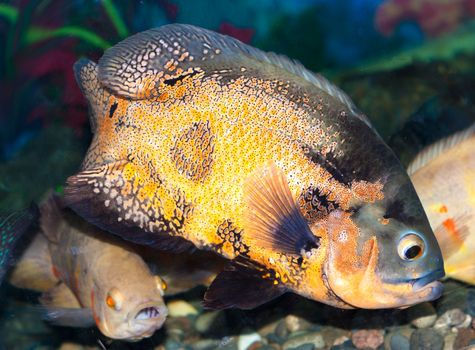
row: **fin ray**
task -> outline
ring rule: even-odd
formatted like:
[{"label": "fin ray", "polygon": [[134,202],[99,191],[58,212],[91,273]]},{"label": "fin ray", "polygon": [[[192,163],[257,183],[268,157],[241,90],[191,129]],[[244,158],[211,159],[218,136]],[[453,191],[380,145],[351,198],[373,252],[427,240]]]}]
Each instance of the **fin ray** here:
[{"label": "fin ray", "polygon": [[435,143],[427,147],[417,154],[415,158],[411,161],[407,168],[408,175],[412,175],[431,161],[436,158],[441,154],[461,143],[475,134],[475,123],[472,126],[462,131],[458,132]]},{"label": "fin ray", "polygon": [[319,244],[319,238],[314,236],[293,198],[284,173],[274,165],[270,165],[261,171],[256,171],[246,182],[244,187],[245,199],[248,207],[244,216],[244,233],[247,239],[252,240],[259,246],[271,249],[279,249],[282,253],[295,254],[301,254],[301,250],[309,247],[316,248]]},{"label": "fin ray", "polygon": [[300,77],[339,100],[355,115],[371,127],[370,122],[357,109],[347,94],[323,77],[308,70],[300,63],[285,56],[271,52],[267,53],[261,50],[245,44],[234,38],[205,29],[190,25],[182,24],[169,24],[133,35],[107,50],[99,62],[99,80],[115,92],[126,97],[136,99],[147,97],[167,76],[176,77],[178,69],[186,75],[194,74],[196,68],[206,67],[208,65],[214,66],[215,61],[223,59],[234,62],[239,57],[276,66],[292,74]]}]

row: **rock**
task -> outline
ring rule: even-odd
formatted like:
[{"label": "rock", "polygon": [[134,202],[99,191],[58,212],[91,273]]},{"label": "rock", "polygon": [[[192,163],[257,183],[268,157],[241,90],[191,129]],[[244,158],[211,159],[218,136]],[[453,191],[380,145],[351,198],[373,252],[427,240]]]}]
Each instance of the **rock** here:
[{"label": "rock", "polygon": [[342,329],[329,326],[325,327],[323,327],[320,331],[326,344],[333,345],[339,345],[350,339],[351,333],[350,331]]},{"label": "rock", "polygon": [[343,344],[350,341],[350,338],[348,336],[344,335],[335,339],[332,344],[334,346],[342,345]]},{"label": "rock", "polygon": [[309,343],[310,344],[304,344],[294,348],[291,350],[315,350],[315,346],[313,344]]},{"label": "rock", "polygon": [[311,332],[303,334],[296,335],[290,338],[284,342],[283,346],[283,350],[293,349],[298,347],[304,345],[312,344],[315,349],[321,349],[325,347],[325,343],[323,337],[320,332]]},{"label": "rock", "polygon": [[410,350],[410,342],[409,338],[408,338],[403,335],[399,333],[394,333],[390,338],[390,342],[389,340],[390,346],[390,350]]},{"label": "rock", "polygon": [[419,304],[415,306],[408,309],[408,317],[410,321],[411,319],[411,324],[417,328],[428,328],[434,325],[435,321],[436,323],[437,316],[435,308],[430,303],[426,302],[426,303]]},{"label": "rock", "polygon": [[363,329],[361,330],[357,330],[352,333],[351,339],[354,346],[358,349],[376,349],[383,344],[384,340],[384,330],[371,329],[367,330]]},{"label": "rock", "polygon": [[195,324],[195,328],[199,333],[204,334],[209,333],[212,329],[213,324],[220,325],[220,327],[224,327],[221,325],[225,324],[225,317],[223,312],[219,311],[209,311],[211,312],[206,312],[197,317]]},{"label": "rock", "polygon": [[470,345],[470,342],[475,339],[475,330],[471,329],[459,329],[456,337],[454,342],[453,349],[462,349]]},{"label": "rock", "polygon": [[444,345],[443,350],[453,350],[455,349],[454,346],[457,335],[457,333],[455,333],[451,332],[444,337]]},{"label": "rock", "polygon": [[419,329],[413,332],[410,339],[410,350],[443,350],[444,340],[443,338],[436,330],[428,328],[430,329]]},{"label": "rock", "polygon": [[451,309],[442,314],[437,320],[434,325],[434,329],[436,329],[442,332],[446,332],[451,327],[462,328],[466,328],[470,325],[472,320],[470,315],[466,315],[462,310],[458,309]]},{"label": "rock", "polygon": [[283,320],[278,323],[275,330],[275,334],[280,338],[282,339],[286,339],[288,336],[289,332],[286,325],[285,320]]},{"label": "rock", "polygon": [[352,350],[356,349],[353,345],[351,341],[352,340],[349,340],[341,344],[337,345],[331,347],[330,350]]},{"label": "rock", "polygon": [[165,349],[168,350],[181,350],[184,348],[182,344],[174,340],[167,340],[165,343]]},{"label": "rock", "polygon": [[259,341],[256,341],[254,342],[250,345],[248,346],[247,350],[257,350],[261,348],[265,345],[263,342]]},{"label": "rock", "polygon": [[169,317],[185,317],[191,315],[198,315],[199,313],[197,309],[187,302],[183,300],[173,300],[167,303],[167,304],[169,315]]},{"label": "rock", "polygon": [[280,321],[276,321],[266,324],[260,328],[257,331],[261,336],[266,337],[270,334],[275,332],[276,328]]},{"label": "rock", "polygon": [[192,321],[185,317],[177,317],[175,318],[169,318],[166,323],[166,332],[169,339],[174,340],[178,342],[182,342],[186,336],[188,337],[192,336],[197,333],[192,327]]},{"label": "rock", "polygon": [[289,315],[285,317],[284,322],[287,330],[291,333],[308,330],[308,329],[312,327],[312,324],[300,317],[293,315]]},{"label": "rock", "polygon": [[221,340],[218,348],[221,350],[237,350],[238,348],[238,337],[228,336],[226,336],[221,339]]},{"label": "rock", "polygon": [[247,350],[250,346],[252,344],[256,342],[262,342],[263,338],[257,333],[250,333],[248,334],[241,334],[238,339],[238,350]]},{"label": "rock", "polygon": [[199,339],[201,340],[194,341],[192,345],[193,349],[196,350],[210,350],[214,349],[219,348],[220,342],[219,340],[213,339]]}]

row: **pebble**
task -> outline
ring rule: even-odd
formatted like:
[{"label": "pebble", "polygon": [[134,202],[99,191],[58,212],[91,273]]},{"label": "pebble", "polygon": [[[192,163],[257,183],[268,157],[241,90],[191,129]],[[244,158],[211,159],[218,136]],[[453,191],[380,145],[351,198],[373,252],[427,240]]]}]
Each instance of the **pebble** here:
[{"label": "pebble", "polygon": [[398,333],[391,335],[389,343],[390,347],[391,350],[410,350],[410,340],[406,337],[399,333]]},{"label": "pebble", "polygon": [[333,327],[329,326],[322,327],[320,331],[326,344],[337,345],[339,345],[350,339],[351,333],[350,331]]},{"label": "pebble", "polygon": [[257,333],[251,333],[247,334],[243,334],[239,336],[238,341],[238,350],[247,350],[250,346],[252,344],[256,342],[262,342],[263,338]]},{"label": "pebble", "polygon": [[198,310],[189,303],[183,300],[173,300],[167,303],[168,310],[168,313],[170,317],[185,317],[191,315],[198,315]]},{"label": "pebble", "polygon": [[304,344],[294,348],[291,350],[315,350],[315,346],[313,344],[309,343],[308,344]]},{"label": "pebble", "polygon": [[192,345],[193,349],[196,350],[209,350],[218,348],[220,344],[220,341],[215,339],[199,339],[201,340],[194,341]]},{"label": "pebble", "polygon": [[288,336],[289,332],[286,325],[285,321],[282,321],[278,323],[275,330],[275,334],[281,339],[286,339]]},{"label": "pebble", "polygon": [[417,328],[428,328],[434,325],[436,321],[437,317],[436,311],[432,304],[426,302],[426,303],[419,304],[415,306],[408,309],[408,317],[411,321],[411,324]]},{"label": "pebble", "polygon": [[457,333],[455,333],[451,332],[444,337],[444,345],[443,350],[452,350],[456,349],[454,347],[455,341],[457,337]]},{"label": "pebble", "polygon": [[444,340],[442,336],[435,330],[430,328],[428,329],[419,329],[413,332],[410,339],[410,350],[443,350]]},{"label": "pebble", "polygon": [[261,336],[266,337],[270,334],[274,333],[276,329],[276,328],[280,321],[275,321],[267,324],[266,324],[257,330],[259,331],[257,331]]},{"label": "pebble", "polygon": [[308,330],[308,329],[312,327],[312,324],[300,317],[293,315],[289,315],[285,317],[284,322],[287,330],[291,333]]},{"label": "pebble", "polygon": [[341,344],[333,346],[329,349],[334,350],[354,350],[355,348],[350,340],[347,341]]},{"label": "pebble", "polygon": [[200,333],[205,334],[203,333],[208,333],[212,328],[213,324],[221,324],[220,320],[223,319],[222,320],[224,324],[224,314],[220,311],[209,311],[211,312],[206,312],[202,314],[196,319],[195,324],[195,329]]},{"label": "pebble", "polygon": [[288,350],[296,348],[300,346],[305,345],[312,344],[315,349],[321,349],[325,347],[325,343],[323,337],[320,332],[311,332],[293,336],[283,343],[283,350]]},{"label": "pebble", "polygon": [[475,339],[475,330],[471,329],[459,329],[455,339],[453,349],[461,349],[470,345],[470,342]]},{"label": "pebble", "polygon": [[466,328],[470,326],[472,319],[470,315],[466,315],[462,310],[458,309],[451,309],[442,314],[437,320],[434,325],[434,328],[443,332],[448,330],[447,329],[451,327],[462,328]]},{"label": "pebble", "polygon": [[363,329],[361,330],[357,330],[353,332],[351,337],[353,345],[358,349],[376,349],[384,343],[384,330],[371,329],[367,330]]}]

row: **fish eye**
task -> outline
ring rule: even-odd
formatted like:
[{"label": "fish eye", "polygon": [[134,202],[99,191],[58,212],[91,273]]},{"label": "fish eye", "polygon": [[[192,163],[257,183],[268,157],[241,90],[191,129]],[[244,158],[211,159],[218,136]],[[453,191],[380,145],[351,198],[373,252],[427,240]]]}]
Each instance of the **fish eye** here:
[{"label": "fish eye", "polygon": [[401,259],[408,261],[412,261],[417,259],[421,257],[424,252],[425,246],[423,240],[416,234],[412,233],[408,234],[401,239],[398,245],[398,253]]},{"label": "fish eye", "polygon": [[163,296],[165,291],[167,288],[168,287],[166,282],[158,276],[155,276],[155,280],[156,282],[157,288],[162,296]]},{"label": "fish eye", "polygon": [[122,306],[123,298],[122,294],[120,292],[117,288],[112,288],[109,292],[106,297],[106,303],[108,307],[117,311],[120,311]]}]

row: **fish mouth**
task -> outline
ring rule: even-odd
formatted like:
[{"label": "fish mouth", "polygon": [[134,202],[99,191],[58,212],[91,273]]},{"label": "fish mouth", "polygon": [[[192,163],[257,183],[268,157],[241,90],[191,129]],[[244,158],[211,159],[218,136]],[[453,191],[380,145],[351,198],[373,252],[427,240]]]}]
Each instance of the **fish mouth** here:
[{"label": "fish mouth", "polygon": [[148,306],[139,310],[136,314],[134,318],[134,319],[138,321],[142,321],[154,319],[165,316],[162,309],[156,306]]},{"label": "fish mouth", "polygon": [[140,305],[133,310],[129,314],[129,322],[142,323],[146,323],[150,322],[152,323],[156,323],[160,320],[165,320],[167,316],[168,312],[167,307],[163,303],[157,302],[147,302],[149,303],[144,303]]},{"label": "fish mouth", "polygon": [[427,301],[431,301],[437,299],[441,296],[443,291],[443,287],[442,283],[437,280],[443,278],[445,274],[444,269],[440,269],[432,272],[422,277],[415,279],[411,281],[413,291],[419,295],[424,295]]}]

